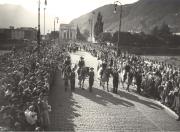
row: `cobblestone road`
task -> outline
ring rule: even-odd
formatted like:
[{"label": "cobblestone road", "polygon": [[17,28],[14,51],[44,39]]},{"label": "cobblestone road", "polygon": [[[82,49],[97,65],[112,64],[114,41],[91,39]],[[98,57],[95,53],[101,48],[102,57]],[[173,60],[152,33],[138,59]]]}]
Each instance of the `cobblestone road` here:
[{"label": "cobblestone road", "polygon": [[[71,92],[69,88],[67,92],[64,91],[63,82],[60,72],[57,72],[56,79],[51,91],[49,100],[52,107],[52,112],[50,113],[51,125],[50,130],[63,131],[119,131],[156,131],[180,131],[180,122],[177,122],[172,116],[168,115],[162,107],[157,104],[152,100],[139,96],[131,92],[129,93],[125,91],[120,87],[117,95],[110,92],[105,91],[100,87],[98,81],[95,82],[95,85],[92,93],[89,93],[86,81],[86,89],[84,90],[77,88],[75,92]],[[81,55],[85,57],[86,65],[96,67],[98,61],[88,53],[84,52],[80,52],[71,55],[73,63],[76,63]]]}]

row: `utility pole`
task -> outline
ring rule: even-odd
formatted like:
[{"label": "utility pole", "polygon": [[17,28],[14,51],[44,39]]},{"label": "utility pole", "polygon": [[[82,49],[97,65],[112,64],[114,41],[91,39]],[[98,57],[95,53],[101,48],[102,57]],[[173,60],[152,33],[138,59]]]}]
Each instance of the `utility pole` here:
[{"label": "utility pole", "polygon": [[38,48],[37,46],[38,50],[37,48],[38,52],[38,56],[39,56],[40,48],[40,0],[39,0],[38,5],[38,29],[37,38]]},{"label": "utility pole", "polygon": [[119,24],[118,39],[117,50],[117,56],[121,55],[120,54],[119,43],[120,45],[120,35],[122,23],[121,20],[122,22],[122,6],[121,2],[117,1],[115,1],[114,4],[114,13],[118,12],[117,11],[117,6],[119,3],[120,7],[120,17],[119,15],[120,19]]}]

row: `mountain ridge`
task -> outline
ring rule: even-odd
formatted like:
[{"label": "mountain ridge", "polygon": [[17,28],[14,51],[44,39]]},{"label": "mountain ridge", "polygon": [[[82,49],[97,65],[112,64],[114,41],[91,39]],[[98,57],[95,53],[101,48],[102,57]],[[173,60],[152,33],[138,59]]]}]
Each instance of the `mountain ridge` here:
[{"label": "mountain ridge", "polygon": [[[152,30],[152,28],[156,26],[160,26],[164,22],[169,25],[172,30],[172,32],[180,32],[180,0],[140,0],[132,4],[123,5],[122,8],[123,8],[122,17],[122,28],[121,26],[122,31],[126,31],[143,32],[141,31],[148,33]],[[91,12],[96,12],[96,14],[94,17],[94,21],[96,21],[97,13],[100,12],[102,13],[104,24],[104,31],[107,31],[114,32],[118,30],[119,22],[119,12],[120,8],[118,5],[117,10],[117,14],[113,14],[114,7],[113,4],[108,4],[110,5],[105,5],[94,10]],[[88,19],[92,17],[92,13],[90,12],[88,13],[75,19],[70,22],[72,25],[72,23],[79,26],[80,30],[82,31],[86,29],[90,30],[90,24],[88,23]]]}]

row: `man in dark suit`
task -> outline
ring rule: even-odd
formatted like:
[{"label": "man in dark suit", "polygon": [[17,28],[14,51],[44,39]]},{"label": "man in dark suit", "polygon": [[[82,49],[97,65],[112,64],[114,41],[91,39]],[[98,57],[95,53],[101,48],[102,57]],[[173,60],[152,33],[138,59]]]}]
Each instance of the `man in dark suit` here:
[{"label": "man in dark suit", "polygon": [[139,93],[141,93],[141,88],[142,78],[142,74],[139,68],[137,68],[135,75],[136,82],[137,88],[137,93],[141,94]]},{"label": "man in dark suit", "polygon": [[84,58],[82,57],[81,56],[78,64],[79,68],[81,68],[85,66]]},{"label": "man in dark suit", "polygon": [[93,72],[94,68],[90,68],[89,77],[89,91],[92,92],[92,87],[94,83],[94,70]]},{"label": "man in dark suit", "polygon": [[113,73],[113,93],[117,93],[118,89],[119,79],[118,69],[116,67],[115,70]]},{"label": "man in dark suit", "polygon": [[70,77],[70,81],[71,87],[71,91],[75,91],[75,69],[73,67]]}]

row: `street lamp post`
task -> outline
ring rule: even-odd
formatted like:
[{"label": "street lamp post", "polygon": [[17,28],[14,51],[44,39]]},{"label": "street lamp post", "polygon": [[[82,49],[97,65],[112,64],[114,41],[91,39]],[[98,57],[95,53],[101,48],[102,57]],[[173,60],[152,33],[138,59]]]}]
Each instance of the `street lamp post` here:
[{"label": "street lamp post", "polygon": [[122,22],[122,6],[121,2],[117,1],[115,1],[114,4],[114,13],[118,12],[117,11],[117,6],[120,5],[120,18],[119,25],[118,38],[117,51],[117,56],[121,55],[120,54],[119,43],[120,45],[120,34]]},{"label": "street lamp post", "polygon": [[45,12],[46,8],[44,6],[44,38],[45,36]]},{"label": "street lamp post", "polygon": [[57,20],[57,24],[59,19],[60,18],[56,17],[54,19],[54,45],[55,43],[55,24],[56,22],[55,21]]},{"label": "street lamp post", "polygon": [[[40,31],[40,0],[38,2],[38,27],[37,38],[38,48],[37,46],[38,50],[38,54],[39,56],[40,48],[40,40],[41,36]],[[47,0],[45,0],[45,5],[47,5]]]}]

